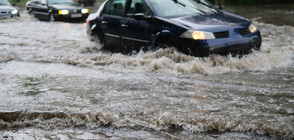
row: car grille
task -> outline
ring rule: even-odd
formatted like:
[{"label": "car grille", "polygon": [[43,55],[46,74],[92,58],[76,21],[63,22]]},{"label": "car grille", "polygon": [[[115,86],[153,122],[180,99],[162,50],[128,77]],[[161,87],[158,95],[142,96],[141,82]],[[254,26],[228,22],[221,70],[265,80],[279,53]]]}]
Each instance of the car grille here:
[{"label": "car grille", "polygon": [[81,13],[81,10],[70,10],[70,13]]},{"label": "car grille", "polygon": [[215,38],[228,38],[229,36],[229,31],[224,31],[222,32],[215,32],[214,34]]},{"label": "car grille", "polygon": [[0,14],[9,14],[11,12],[9,11],[0,11]]},{"label": "car grille", "polygon": [[247,28],[243,28],[245,29],[240,29],[239,31],[241,35],[246,35],[251,33],[249,29]]}]

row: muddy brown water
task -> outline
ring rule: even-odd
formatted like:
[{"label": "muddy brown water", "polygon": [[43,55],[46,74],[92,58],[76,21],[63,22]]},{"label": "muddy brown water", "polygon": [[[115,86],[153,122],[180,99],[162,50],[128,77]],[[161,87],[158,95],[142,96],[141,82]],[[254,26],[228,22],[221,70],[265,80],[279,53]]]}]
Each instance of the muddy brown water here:
[{"label": "muddy brown water", "polygon": [[101,46],[89,41],[86,35],[86,27],[84,23],[49,22],[39,21],[23,12],[20,18],[0,20],[0,137],[19,139],[294,139],[294,87],[294,67],[293,62],[294,40],[294,27],[288,25],[282,26],[266,23],[257,20],[253,23],[261,30],[263,38],[263,44],[260,52],[255,52],[245,57],[237,58],[226,56],[212,56],[205,58],[198,58],[182,54],[171,49],[167,49],[130,55],[125,55],[117,53],[100,52]]}]

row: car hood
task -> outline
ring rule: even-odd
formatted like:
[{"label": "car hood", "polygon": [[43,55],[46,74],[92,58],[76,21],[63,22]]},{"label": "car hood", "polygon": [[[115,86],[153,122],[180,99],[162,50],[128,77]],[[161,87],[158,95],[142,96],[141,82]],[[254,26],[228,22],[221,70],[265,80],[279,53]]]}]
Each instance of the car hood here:
[{"label": "car hood", "polygon": [[50,7],[60,10],[66,9],[67,10],[83,9],[83,7],[74,5],[49,5]]},{"label": "car hood", "polygon": [[229,30],[230,28],[247,27],[248,27],[251,22],[247,19],[243,17],[226,12],[221,13],[204,15],[187,16],[178,18],[170,18],[171,22],[179,24],[183,26],[188,29],[193,29],[207,31],[223,30],[225,29]]},{"label": "car hood", "polygon": [[17,9],[11,6],[0,6],[0,10],[12,10]]}]

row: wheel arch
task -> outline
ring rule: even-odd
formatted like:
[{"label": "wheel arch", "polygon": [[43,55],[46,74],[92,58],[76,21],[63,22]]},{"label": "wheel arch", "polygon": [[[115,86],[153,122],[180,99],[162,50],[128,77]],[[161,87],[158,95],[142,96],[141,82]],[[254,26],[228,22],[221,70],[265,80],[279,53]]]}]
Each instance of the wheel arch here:
[{"label": "wheel arch", "polygon": [[179,47],[177,41],[177,37],[169,30],[163,30],[157,33],[156,34],[152,41],[151,45],[153,46],[157,45],[155,44],[163,40],[168,41],[170,41],[168,42],[173,44],[171,45],[173,45],[177,48]]},{"label": "wheel arch", "polygon": [[103,32],[101,31],[99,27],[100,27],[99,24],[95,23],[91,24],[92,23],[89,23],[89,27],[87,28],[89,28],[87,32],[90,37],[96,37],[94,36],[98,37],[98,40],[99,38],[101,44],[105,45],[107,44],[105,39],[104,36]]}]

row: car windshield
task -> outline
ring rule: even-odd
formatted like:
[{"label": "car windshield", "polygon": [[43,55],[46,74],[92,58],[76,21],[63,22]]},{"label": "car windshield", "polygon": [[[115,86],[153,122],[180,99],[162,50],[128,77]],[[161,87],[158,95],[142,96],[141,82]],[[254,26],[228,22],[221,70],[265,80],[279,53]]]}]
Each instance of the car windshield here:
[{"label": "car windshield", "polygon": [[51,4],[67,4],[74,5],[78,5],[78,3],[73,0],[48,0],[48,4],[50,5]]},{"label": "car windshield", "polygon": [[158,16],[165,17],[175,17],[189,15],[208,14],[214,13],[218,13],[218,10],[217,10],[208,2],[204,0],[150,0],[151,4]]},{"label": "car windshield", "polygon": [[0,0],[0,5],[3,5],[1,6],[6,5],[12,5],[7,1],[9,0]]}]

